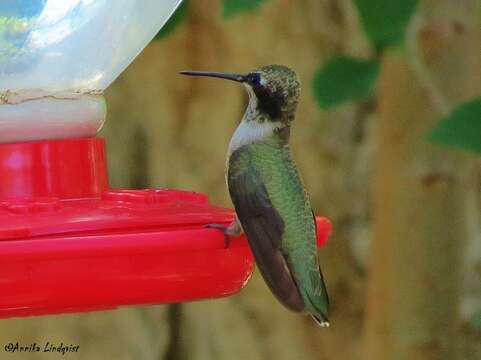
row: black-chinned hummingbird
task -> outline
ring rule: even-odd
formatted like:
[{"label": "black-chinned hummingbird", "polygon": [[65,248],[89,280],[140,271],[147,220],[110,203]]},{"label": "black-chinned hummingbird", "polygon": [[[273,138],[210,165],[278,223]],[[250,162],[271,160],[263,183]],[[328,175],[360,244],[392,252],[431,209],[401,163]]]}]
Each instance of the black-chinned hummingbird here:
[{"label": "black-chinned hummingbird", "polygon": [[326,288],[318,261],[316,243],[316,224],[309,198],[292,157],[289,142],[291,124],[294,119],[300,92],[300,82],[296,73],[287,67],[279,65],[269,65],[245,74],[239,74],[212,72],[182,71],[184,75],[213,77],[231,80],[242,83],[246,87],[249,97],[248,107],[229,144],[226,176],[229,192],[236,211],[236,220],[228,226],[212,224],[212,227],[220,227],[227,236],[239,235],[244,231],[262,275],[271,290],[278,300],[290,310],[309,313],[320,326],[329,326],[327,313],[329,302]]}]

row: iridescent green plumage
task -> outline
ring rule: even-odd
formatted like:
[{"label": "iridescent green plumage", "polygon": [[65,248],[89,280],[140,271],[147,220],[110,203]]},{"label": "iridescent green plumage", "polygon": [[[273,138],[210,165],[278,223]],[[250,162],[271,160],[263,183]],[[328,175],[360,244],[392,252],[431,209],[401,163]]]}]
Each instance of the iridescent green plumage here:
[{"label": "iridescent green plumage", "polygon": [[[274,135],[264,141],[242,146],[233,152],[230,158],[228,174],[228,185],[238,216],[253,250],[259,267],[270,288],[282,303],[296,311],[304,310],[312,314],[323,322],[327,322],[328,298],[318,263],[316,251],[316,228],[308,196],[300,178],[288,145],[279,135]],[[286,298],[293,299],[290,293],[278,295],[289,285],[284,281],[278,281],[285,269],[286,264],[304,304],[293,307]],[[285,261],[285,265],[281,263],[276,266],[273,261],[256,249],[263,240],[274,243],[273,248],[266,251],[279,251]],[[269,207],[276,210],[275,216],[267,216],[265,220],[259,217],[268,212]],[[258,231],[252,223],[261,223],[263,235],[259,236]],[[284,289],[276,289],[275,281],[282,282]],[[238,180],[243,177],[250,177],[249,182]],[[274,218],[276,216],[282,220],[282,227]],[[262,204],[256,203],[255,199],[262,199]],[[265,230],[270,228],[276,228],[276,230]]]},{"label": "iridescent green plumage", "polygon": [[[295,117],[300,89],[300,84],[296,74],[287,67],[279,65],[268,65],[245,75],[217,73],[182,72],[187,75],[208,76],[224,78],[244,83],[249,95],[249,104],[242,120],[232,137],[229,147],[227,178],[228,188],[236,211],[237,217],[246,235],[261,273],[274,295],[288,308],[294,311],[304,311],[311,314],[321,326],[328,325],[327,313],[329,300],[317,258],[315,221],[308,196],[305,190],[292,157],[288,143],[290,134],[291,124]],[[233,229],[239,228],[235,223],[225,230],[225,234],[234,234]]]}]

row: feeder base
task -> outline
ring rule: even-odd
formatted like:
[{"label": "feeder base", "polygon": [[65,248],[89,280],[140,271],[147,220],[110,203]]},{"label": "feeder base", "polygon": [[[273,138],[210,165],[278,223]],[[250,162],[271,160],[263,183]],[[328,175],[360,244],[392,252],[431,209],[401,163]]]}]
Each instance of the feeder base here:
[{"label": "feeder base", "polygon": [[[228,249],[224,249],[224,235],[218,230],[204,228],[209,223],[230,223],[235,215],[232,210],[209,204],[207,196],[193,192],[163,189],[133,190],[109,190],[106,171],[104,140],[96,138],[89,138],[0,145],[0,264],[1,269],[0,290],[0,318],[110,309],[125,305],[171,303],[216,298],[230,295],[240,290],[247,282],[254,268],[254,260],[244,237],[233,238]],[[331,230],[328,219],[318,218],[318,244],[324,244]]]}]

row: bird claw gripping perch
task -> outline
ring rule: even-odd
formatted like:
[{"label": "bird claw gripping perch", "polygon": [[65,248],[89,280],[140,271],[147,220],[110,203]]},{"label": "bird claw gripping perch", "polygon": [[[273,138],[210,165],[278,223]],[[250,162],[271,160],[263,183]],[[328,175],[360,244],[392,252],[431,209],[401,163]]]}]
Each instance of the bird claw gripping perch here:
[{"label": "bird claw gripping perch", "polygon": [[240,236],[243,233],[242,228],[236,216],[236,219],[231,223],[227,226],[223,224],[218,224],[214,223],[212,224],[208,224],[204,227],[207,228],[218,229],[222,231],[224,235],[224,247],[225,249],[229,248],[230,244],[230,238],[231,236],[236,237]]}]

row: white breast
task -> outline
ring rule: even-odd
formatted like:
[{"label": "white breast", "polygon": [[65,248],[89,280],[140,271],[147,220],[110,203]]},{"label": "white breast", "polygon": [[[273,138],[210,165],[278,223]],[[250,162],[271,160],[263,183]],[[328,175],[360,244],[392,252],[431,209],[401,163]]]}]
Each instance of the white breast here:
[{"label": "white breast", "polygon": [[261,141],[268,137],[272,135],[275,129],[279,127],[280,124],[267,121],[260,123],[256,121],[250,121],[242,120],[241,122],[235,131],[229,145],[229,155],[234,151],[240,147],[245,145],[250,144]]}]

